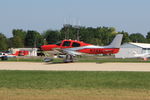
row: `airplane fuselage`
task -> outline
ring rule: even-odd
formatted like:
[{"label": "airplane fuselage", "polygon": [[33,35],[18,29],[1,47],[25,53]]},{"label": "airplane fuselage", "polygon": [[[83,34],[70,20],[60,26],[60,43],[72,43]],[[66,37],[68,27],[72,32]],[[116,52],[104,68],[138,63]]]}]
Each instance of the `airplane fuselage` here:
[{"label": "airplane fuselage", "polygon": [[90,44],[85,43],[81,41],[73,40],[63,40],[61,43],[49,45],[45,45],[41,46],[41,49],[44,51],[50,51],[56,48],[59,48],[63,50],[73,51],[82,53],[93,54],[114,54],[119,52],[119,48],[113,48],[106,46],[97,46]]}]

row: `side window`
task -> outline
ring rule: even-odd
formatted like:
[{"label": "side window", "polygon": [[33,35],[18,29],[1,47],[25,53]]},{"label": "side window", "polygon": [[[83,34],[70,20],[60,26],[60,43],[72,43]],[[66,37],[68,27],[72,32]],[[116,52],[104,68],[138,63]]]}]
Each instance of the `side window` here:
[{"label": "side window", "polygon": [[60,46],[61,44],[62,43],[57,43],[56,45]]},{"label": "side window", "polygon": [[75,42],[73,42],[72,47],[80,47],[80,44]]},{"label": "side window", "polygon": [[65,41],[62,46],[70,46],[71,42],[69,41]]}]

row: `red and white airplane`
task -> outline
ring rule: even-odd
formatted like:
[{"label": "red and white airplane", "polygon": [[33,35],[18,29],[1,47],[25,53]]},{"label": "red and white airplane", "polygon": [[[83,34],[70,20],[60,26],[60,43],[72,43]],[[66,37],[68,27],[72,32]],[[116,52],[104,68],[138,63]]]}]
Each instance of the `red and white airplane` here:
[{"label": "red and white airplane", "polygon": [[[41,50],[45,51],[49,51],[58,50],[62,54],[66,55],[64,61],[65,62],[72,62],[74,61],[74,57],[78,55],[81,55],[86,53],[87,54],[114,54],[119,52],[120,47],[122,40],[123,35],[122,34],[118,34],[109,45],[105,46],[98,46],[90,44],[85,43],[80,41],[74,40],[63,40],[61,43],[49,45],[43,45],[41,46]],[[47,61],[46,59],[45,61]]]}]

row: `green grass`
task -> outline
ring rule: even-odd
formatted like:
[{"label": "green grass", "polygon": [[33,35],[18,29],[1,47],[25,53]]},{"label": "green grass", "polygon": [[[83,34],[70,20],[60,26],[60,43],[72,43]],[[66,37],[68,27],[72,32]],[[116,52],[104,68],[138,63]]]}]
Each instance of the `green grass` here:
[{"label": "green grass", "polygon": [[13,89],[13,88],[20,89],[59,89],[63,88],[70,89],[74,88],[81,89],[148,89],[149,91],[150,87],[150,73],[148,72],[72,72],[66,72],[44,71],[0,71],[0,88],[4,88]]},{"label": "green grass", "polygon": [[107,63],[111,62],[116,63],[120,62],[123,63],[150,63],[150,62],[149,58],[147,61],[145,61],[141,58],[124,58],[126,59],[120,58],[115,58],[111,56],[95,56],[87,57],[89,56],[84,56],[80,58],[79,57],[79,62],[92,62],[103,63]]},{"label": "green grass", "polygon": [[135,59],[129,58],[125,59],[115,58],[104,58],[100,59],[82,59],[78,62],[91,62],[104,63],[150,63],[150,60],[146,61],[145,61],[142,59]]},{"label": "green grass", "polygon": [[[86,57],[82,56],[84,57],[78,58],[78,61],[75,62],[89,62],[104,63],[109,63],[110,62],[117,63],[121,62],[122,63],[150,63],[150,60],[146,61],[142,60],[144,59],[136,58],[128,58],[124,59],[118,58],[106,58],[100,57],[102,58],[95,58],[98,56],[94,57]],[[43,58],[38,57],[36,58],[10,58],[6,61],[24,62],[44,62],[43,59],[45,58],[41,57]],[[63,62],[63,59],[57,58],[59,59],[54,59],[53,63],[54,62]]]},{"label": "green grass", "polygon": [[9,61],[22,62],[42,62],[44,60],[41,58],[7,58],[9,59],[5,61]]},{"label": "green grass", "polygon": [[[15,58],[8,58],[8,60],[4,60],[5,63],[5,61],[14,62],[44,62],[43,58],[44,60],[44,57],[36,57],[38,58],[34,57],[33,58],[31,57],[24,57],[20,58],[22,57],[19,57]],[[54,62],[62,62],[64,60],[60,59],[55,59]],[[0,58],[0,63],[2,61]]]}]

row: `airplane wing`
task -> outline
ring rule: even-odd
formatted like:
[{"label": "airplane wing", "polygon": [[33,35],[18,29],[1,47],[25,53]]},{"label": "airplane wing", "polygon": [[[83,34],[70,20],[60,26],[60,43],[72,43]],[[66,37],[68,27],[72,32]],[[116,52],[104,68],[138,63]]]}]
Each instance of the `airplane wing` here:
[{"label": "airplane wing", "polygon": [[83,54],[82,53],[72,50],[66,49],[57,48],[53,49],[53,50],[60,54],[68,54],[74,56],[79,55]]},{"label": "airplane wing", "polygon": [[64,54],[64,50],[60,48],[53,48],[52,51],[56,53],[54,54]]},{"label": "airplane wing", "polygon": [[150,53],[138,53],[135,51],[133,51],[133,53],[134,57],[145,58],[149,58],[150,57]]},{"label": "airplane wing", "polygon": [[64,53],[68,54],[73,56],[82,55],[82,53],[75,51],[67,50],[63,50]]}]

